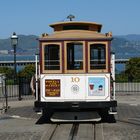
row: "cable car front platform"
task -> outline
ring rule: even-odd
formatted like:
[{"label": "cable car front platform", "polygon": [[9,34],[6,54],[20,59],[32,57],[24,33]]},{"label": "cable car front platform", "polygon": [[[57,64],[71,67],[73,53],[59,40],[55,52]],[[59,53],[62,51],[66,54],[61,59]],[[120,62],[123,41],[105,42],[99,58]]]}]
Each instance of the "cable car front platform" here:
[{"label": "cable car front platform", "polygon": [[63,122],[97,122],[101,120],[101,116],[96,112],[94,111],[92,112],[55,112],[50,119],[52,122],[60,122],[58,123]]}]

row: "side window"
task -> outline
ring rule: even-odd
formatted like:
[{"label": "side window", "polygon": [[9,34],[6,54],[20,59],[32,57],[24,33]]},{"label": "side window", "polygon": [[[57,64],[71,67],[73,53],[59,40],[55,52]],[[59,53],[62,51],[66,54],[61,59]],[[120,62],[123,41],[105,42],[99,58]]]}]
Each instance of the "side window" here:
[{"label": "side window", "polygon": [[47,44],[49,45],[45,45],[44,52],[44,70],[60,70],[60,46],[55,44]]},{"label": "side window", "polygon": [[91,44],[90,47],[90,70],[106,69],[106,48],[104,44]]},{"label": "side window", "polygon": [[73,42],[75,43],[71,42],[73,43],[67,43],[67,44],[66,48],[67,46],[66,52],[67,50],[67,70],[83,70],[83,43],[79,43]]}]

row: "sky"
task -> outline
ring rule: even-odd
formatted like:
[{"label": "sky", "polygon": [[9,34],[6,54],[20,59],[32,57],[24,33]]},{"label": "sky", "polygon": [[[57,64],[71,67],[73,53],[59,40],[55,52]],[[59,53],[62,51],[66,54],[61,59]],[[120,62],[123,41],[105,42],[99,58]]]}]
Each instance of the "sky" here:
[{"label": "sky", "polygon": [[102,34],[107,32],[112,31],[113,35],[140,34],[140,0],[0,0],[0,39],[7,38],[11,36],[14,31],[18,34],[31,35],[40,35],[43,33],[52,33],[53,30],[49,27],[49,23],[50,24],[61,21],[66,21],[69,14],[73,14],[75,17],[74,21],[87,21],[100,23],[103,25]]}]

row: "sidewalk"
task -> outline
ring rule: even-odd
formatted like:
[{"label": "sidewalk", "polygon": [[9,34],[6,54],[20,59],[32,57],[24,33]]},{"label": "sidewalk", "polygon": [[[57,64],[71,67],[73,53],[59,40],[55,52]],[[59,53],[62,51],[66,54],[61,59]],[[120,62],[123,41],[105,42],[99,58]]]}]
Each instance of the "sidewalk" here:
[{"label": "sidewalk", "polygon": [[34,110],[34,103],[35,99],[23,99],[20,101],[16,100],[12,100],[8,101],[8,107],[7,112],[5,109],[1,110],[0,111],[0,119],[7,117],[9,118],[13,118],[24,119],[24,120],[29,119],[34,119],[38,120],[40,117],[41,116],[37,114]]},{"label": "sidewalk", "polygon": [[11,108],[15,108],[29,106],[34,106],[34,103],[35,99],[27,99],[29,100],[23,99],[25,100],[17,101],[19,100],[15,101],[8,101],[8,106]]},{"label": "sidewalk", "polygon": [[[35,99],[31,98],[33,99],[22,99],[20,102],[18,99],[14,100],[16,99],[10,100],[8,100],[8,111],[10,108],[14,108],[29,107],[34,107],[34,103]],[[6,104],[5,100],[0,100],[0,114],[2,114],[6,108]]]},{"label": "sidewalk", "polygon": [[[116,99],[118,103],[119,105],[119,103],[123,103],[133,105],[140,105],[140,95],[116,95]],[[31,98],[33,99],[23,99],[20,101],[16,100],[10,101],[9,99],[8,104],[8,105],[10,108],[14,108],[25,107],[29,106],[33,107],[34,105],[34,103],[35,99]]]},{"label": "sidewalk", "polygon": [[[136,105],[134,104],[139,105],[140,105],[140,94],[138,95],[118,95],[117,94],[116,99],[118,103],[132,104]],[[12,107],[13,108],[21,107],[28,106],[34,106],[34,103],[35,99],[31,99],[27,100],[15,101],[10,101],[8,102],[8,106]]]},{"label": "sidewalk", "polygon": [[118,95],[117,94],[116,99],[118,103],[123,103],[131,105],[140,105],[140,94],[138,95]]}]

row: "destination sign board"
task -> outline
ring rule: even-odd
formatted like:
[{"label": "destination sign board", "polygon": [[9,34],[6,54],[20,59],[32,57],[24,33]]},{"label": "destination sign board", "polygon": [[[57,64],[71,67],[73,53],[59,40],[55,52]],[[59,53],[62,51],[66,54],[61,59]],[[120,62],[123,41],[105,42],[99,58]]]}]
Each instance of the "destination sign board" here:
[{"label": "destination sign board", "polygon": [[48,97],[60,97],[60,86],[61,88],[60,84],[60,80],[58,79],[46,79],[45,82],[45,96]]}]

